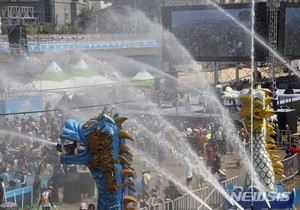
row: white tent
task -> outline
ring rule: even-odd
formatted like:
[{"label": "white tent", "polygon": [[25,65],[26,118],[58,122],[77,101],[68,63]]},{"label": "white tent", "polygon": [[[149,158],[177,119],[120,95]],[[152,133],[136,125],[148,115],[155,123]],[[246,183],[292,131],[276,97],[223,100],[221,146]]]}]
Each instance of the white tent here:
[{"label": "white tent", "polygon": [[89,69],[90,68],[88,64],[81,58],[73,67],[72,69]]},{"label": "white tent", "polygon": [[80,59],[79,61],[68,74],[72,76],[73,83],[74,81],[75,86],[84,86],[97,85],[101,85],[116,84],[116,82],[112,81],[107,78],[100,75],[94,70],[90,69],[88,65],[83,59]]},{"label": "white tent", "polygon": [[133,81],[142,80],[151,80],[155,78],[150,74],[150,73],[146,71],[141,71],[143,72],[138,72],[132,79]]},{"label": "white tent", "polygon": [[74,86],[74,83],[71,76],[65,73],[55,61],[53,61],[46,69],[46,71],[41,74],[37,79],[28,84],[28,87],[32,87],[37,90],[48,90],[55,89],[56,91],[60,91],[56,89],[64,89],[69,88]]},{"label": "white tent", "polygon": [[62,72],[63,71],[58,64],[54,61],[52,61],[50,65],[47,67],[45,72],[43,73],[48,72]]}]

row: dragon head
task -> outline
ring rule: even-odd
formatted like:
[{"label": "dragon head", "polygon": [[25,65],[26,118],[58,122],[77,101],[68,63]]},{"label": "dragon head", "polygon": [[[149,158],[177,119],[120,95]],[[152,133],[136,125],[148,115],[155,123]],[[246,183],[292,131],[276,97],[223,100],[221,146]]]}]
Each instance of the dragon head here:
[{"label": "dragon head", "polygon": [[[94,178],[98,188],[98,210],[111,209],[112,206],[127,206],[127,203],[136,202],[135,199],[124,194],[127,187],[134,190],[133,185],[133,181],[128,178],[133,175],[134,171],[130,166],[132,162],[133,155],[129,147],[125,146],[125,139],[135,140],[131,135],[121,128],[122,123],[128,118],[120,117],[116,113],[112,118],[112,109],[107,111],[106,107],[99,116],[92,118],[83,124],[75,120],[67,120],[60,138],[62,143],[57,145],[57,150],[63,153],[60,155],[61,163],[68,164],[84,164],[88,166]],[[119,203],[123,200],[123,204]],[[68,140],[70,143],[66,144]]]},{"label": "dragon head", "polygon": [[[243,89],[240,93],[239,95],[240,107],[241,108],[239,112],[240,116],[244,118],[245,125],[248,131],[252,130],[251,129],[251,107],[253,107],[253,128],[254,132],[258,132],[263,128],[265,119],[268,118],[274,114],[273,110],[268,108],[269,103],[274,99],[271,98],[267,95],[271,92],[267,89],[263,89],[259,87],[258,89]],[[251,103],[251,95],[252,95],[253,98],[253,103]],[[253,91],[252,94],[251,94],[251,91]]]},{"label": "dragon head", "polygon": [[65,126],[62,133],[60,137],[61,141],[61,144],[58,144],[56,148],[60,152],[62,152],[61,156],[60,154],[61,163],[66,164],[86,164],[91,161],[91,155],[89,151],[89,144],[86,137],[82,131],[83,123],[81,123],[75,120],[71,119],[70,119],[65,122]]}]

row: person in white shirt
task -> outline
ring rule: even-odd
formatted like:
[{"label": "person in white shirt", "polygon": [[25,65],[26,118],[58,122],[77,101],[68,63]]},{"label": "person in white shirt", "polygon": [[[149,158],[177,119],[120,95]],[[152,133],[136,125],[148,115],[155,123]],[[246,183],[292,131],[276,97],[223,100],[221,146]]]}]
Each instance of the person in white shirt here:
[{"label": "person in white shirt", "polygon": [[38,210],[40,206],[42,203],[42,210],[50,210],[52,206],[53,208],[54,206],[51,200],[51,193],[53,190],[54,189],[50,186],[42,193],[41,198],[38,206]]}]

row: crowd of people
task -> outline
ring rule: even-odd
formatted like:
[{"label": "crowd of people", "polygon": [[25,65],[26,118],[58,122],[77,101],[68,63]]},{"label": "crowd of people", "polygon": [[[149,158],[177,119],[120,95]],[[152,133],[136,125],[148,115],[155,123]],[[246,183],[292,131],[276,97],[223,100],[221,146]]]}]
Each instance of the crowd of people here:
[{"label": "crowd of people", "polygon": [[[225,131],[217,120],[212,118],[208,120],[200,121],[196,118],[190,118],[186,120],[175,120],[171,123],[177,126],[174,132],[174,128],[170,128],[163,124],[154,116],[143,116],[140,120],[139,124],[146,124],[148,129],[135,126],[129,126],[129,132],[134,135],[137,140],[133,146],[139,152],[148,154],[152,157],[156,157],[158,167],[164,168],[167,160],[173,160],[177,153],[176,151],[184,150],[188,147],[192,148],[193,152],[198,156],[198,160],[203,162],[207,169],[221,182],[227,179],[227,176],[224,167],[226,160],[226,155],[229,151],[232,155],[235,146],[230,144]],[[168,177],[164,177],[157,171],[158,174],[151,172],[147,163],[144,163],[143,169],[139,180],[135,181],[135,185],[138,190],[133,195],[139,199],[141,208],[142,207],[158,202],[172,200],[182,195],[179,190],[172,190],[175,186],[173,181],[169,180],[170,186],[163,188],[163,182],[168,181]],[[186,185],[190,190],[201,188],[205,185],[204,177],[196,173],[191,165],[179,160],[178,163],[186,173]],[[248,139],[248,135],[245,129],[237,127],[236,132],[239,141],[247,147]],[[198,186],[192,186],[192,180],[196,180]],[[237,160],[236,166],[242,165],[241,160]],[[153,123],[146,123],[148,122],[155,122]]]},{"label": "crowd of people", "polygon": [[[80,209],[92,209],[94,204],[88,205],[88,198],[90,194],[85,181],[88,173],[87,167],[81,167],[61,165],[55,147],[64,124],[65,118],[63,114],[58,112],[46,112],[36,117],[6,117],[2,125],[2,132],[0,144],[0,182],[3,178],[3,189],[9,189],[15,187],[24,187],[28,184],[28,178],[32,177],[34,201],[36,205],[47,207],[52,205],[52,199],[60,206],[65,200],[65,191],[71,192],[75,189],[65,189],[71,186],[67,182],[77,180],[80,186]],[[191,148],[198,158],[198,161],[203,162],[207,169],[221,182],[227,179],[226,172],[223,164],[226,163],[226,154],[235,150],[234,146],[230,143],[232,139],[228,139],[228,135],[216,118],[209,118],[200,120],[196,118],[175,118],[170,121],[172,125],[164,124],[159,117],[152,115],[143,115],[139,117],[140,122],[130,121],[126,124],[126,128],[137,140],[131,146],[141,152],[148,154],[157,159],[158,167],[164,168],[166,160],[170,159],[176,150],[185,150]],[[141,178],[134,181],[137,192],[131,192],[139,201],[139,207],[150,206],[164,201],[173,200],[183,195],[177,188],[173,181],[159,174],[154,178],[153,174],[147,165],[145,166],[140,174]],[[186,172],[186,186],[190,189],[196,188],[190,184],[194,178],[197,182],[197,188],[201,188],[206,184],[204,177],[196,173],[189,164],[179,161],[178,163]],[[236,133],[239,139],[247,149],[249,142],[249,137],[247,131],[241,127],[236,126]],[[44,192],[42,189],[42,180],[48,180],[48,186]],[[53,194],[54,196],[48,198],[47,202],[43,202],[43,194]],[[240,158],[235,165],[240,168],[243,164]],[[298,149],[293,147],[289,148],[289,153],[295,152]],[[164,187],[163,182],[168,180],[169,186]],[[186,95],[186,102],[190,102],[190,96]],[[157,144],[151,140],[149,138],[156,139]],[[169,149],[163,145],[170,145]],[[43,141],[50,142],[45,144]]]},{"label": "crowd of people", "polygon": [[[2,124],[0,139],[0,180],[3,184],[3,194],[0,190],[0,201],[2,197],[2,202],[6,202],[5,191],[11,190],[22,187],[32,186],[34,206],[40,206],[44,209],[48,209],[53,205],[52,201],[58,205],[62,205],[65,202],[73,203],[81,201],[81,209],[93,209],[93,204],[87,205],[89,197],[93,194],[86,189],[89,185],[86,182],[91,180],[89,171],[84,166],[62,165],[59,159],[59,155],[56,150],[56,145],[59,141],[59,137],[63,128],[65,119],[63,113],[55,111],[43,112],[38,116],[6,116]],[[53,195],[47,201],[43,201],[43,195]],[[77,189],[70,189],[76,181]],[[46,107],[45,110],[51,110],[50,107]],[[44,188],[43,182],[46,182],[46,188]],[[68,196],[64,196],[67,192]],[[72,186],[71,182],[74,182]]]}]

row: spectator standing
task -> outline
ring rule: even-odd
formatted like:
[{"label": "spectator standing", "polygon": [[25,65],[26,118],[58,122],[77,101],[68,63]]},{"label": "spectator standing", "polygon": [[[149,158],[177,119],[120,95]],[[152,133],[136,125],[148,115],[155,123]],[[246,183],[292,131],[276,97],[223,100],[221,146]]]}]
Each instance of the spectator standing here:
[{"label": "spectator standing", "polygon": [[146,199],[147,201],[150,196],[148,190],[149,192],[150,183],[151,179],[150,170],[148,170],[142,173],[142,182],[141,180],[142,188],[142,197]]},{"label": "spectator standing", "polygon": [[[197,183],[198,189],[204,188],[203,187],[203,180],[204,180],[202,175],[201,174],[197,174]],[[199,155],[198,159],[201,164],[203,164],[203,159],[202,155]]]},{"label": "spectator standing", "polygon": [[159,197],[160,195],[161,197],[161,187],[163,183],[163,179],[161,174],[158,174],[157,179],[155,185],[155,189]]},{"label": "spectator standing", "polygon": [[40,177],[40,172],[38,172],[40,171],[36,172],[34,177],[33,184],[33,198],[36,202],[38,205],[39,201],[41,195],[40,194],[42,181]]},{"label": "spectator standing", "polygon": [[51,176],[52,172],[52,168],[50,164],[46,161],[45,160],[41,166],[41,172],[43,176]]},{"label": "spectator standing", "polygon": [[26,187],[27,185],[27,179],[26,172],[25,171],[21,171],[20,183],[21,187]]},{"label": "spectator standing", "polygon": [[191,96],[189,92],[188,91],[185,95],[185,113],[190,113],[191,100]]},{"label": "spectator standing", "polygon": [[299,149],[298,149],[296,144],[292,144],[292,145],[289,149],[291,153],[292,156],[297,153],[299,153]]},{"label": "spectator standing", "polygon": [[186,163],[186,184],[187,188],[191,190],[192,188],[191,181],[192,183],[193,174],[192,169],[192,165],[190,163]]},{"label": "spectator standing", "polygon": [[63,203],[64,194],[65,180],[65,174],[63,168],[62,168],[60,163],[56,163],[54,167],[54,170],[53,175],[50,179],[50,183],[51,181],[54,189],[54,191],[57,195],[58,201],[60,205]]},{"label": "spectator standing", "polygon": [[0,205],[4,203],[5,201],[5,186],[3,182],[3,177],[0,176]]},{"label": "spectator standing", "polygon": [[42,193],[40,201],[38,205],[38,210],[40,206],[42,203],[42,210],[50,210],[52,206],[53,208],[54,206],[51,199],[51,195],[53,188],[50,186]]},{"label": "spectator standing", "polygon": [[82,170],[79,171],[80,188],[81,201],[83,202],[87,202],[88,197],[89,189],[88,181],[90,176],[90,173],[86,166],[83,166]]},{"label": "spectator standing", "polygon": [[179,106],[180,94],[181,93],[177,92],[174,99],[174,103],[176,112],[177,115],[179,111],[178,110]]},{"label": "spectator standing", "polygon": [[278,96],[277,89],[275,86],[272,91],[272,98],[274,99],[272,103],[272,108],[276,111],[277,110],[277,106]]},{"label": "spectator standing", "polygon": [[165,199],[166,201],[170,200],[174,200],[179,197],[182,196],[182,195],[176,186],[173,181],[169,181],[169,186],[168,186],[164,189],[165,197],[166,195]]}]

